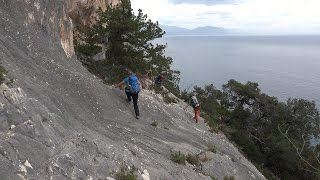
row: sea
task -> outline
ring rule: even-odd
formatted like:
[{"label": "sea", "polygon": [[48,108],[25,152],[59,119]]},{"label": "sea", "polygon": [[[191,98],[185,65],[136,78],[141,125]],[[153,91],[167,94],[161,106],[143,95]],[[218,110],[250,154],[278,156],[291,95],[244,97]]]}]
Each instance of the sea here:
[{"label": "sea", "polygon": [[285,101],[289,98],[301,98],[315,101],[318,108],[320,107],[320,36],[307,36],[178,36],[164,37],[154,42],[161,44],[167,44],[167,46],[165,54],[173,58],[173,68],[181,71],[180,89],[187,89],[196,85],[201,86],[212,84],[218,89],[222,89],[222,85],[227,83],[231,79],[244,83],[250,81],[258,83],[262,92],[276,97],[281,101]]}]

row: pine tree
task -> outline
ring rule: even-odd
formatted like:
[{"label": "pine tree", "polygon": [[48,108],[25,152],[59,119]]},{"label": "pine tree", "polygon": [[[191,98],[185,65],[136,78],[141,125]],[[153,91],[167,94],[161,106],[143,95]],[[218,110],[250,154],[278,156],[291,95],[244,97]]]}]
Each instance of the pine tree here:
[{"label": "pine tree", "polygon": [[[106,58],[105,62],[90,62],[92,71],[98,70],[98,75],[109,80],[109,82],[113,82],[121,77],[123,67],[132,69],[135,73],[145,74],[146,70],[151,70],[154,76],[161,73],[165,74],[167,82],[166,84],[169,89],[179,93],[179,89],[178,85],[180,72],[171,69],[172,59],[164,54],[166,45],[154,44],[152,41],[157,38],[161,38],[165,33],[159,26],[158,22],[153,22],[139,9],[137,14],[134,14],[129,0],[121,0],[121,3],[115,6],[110,5],[104,13],[100,8],[95,24],[91,28],[80,29],[77,39],[76,46],[76,50],[90,56],[100,49],[97,45],[102,44],[107,45]],[[80,42],[86,42],[81,44]]]}]

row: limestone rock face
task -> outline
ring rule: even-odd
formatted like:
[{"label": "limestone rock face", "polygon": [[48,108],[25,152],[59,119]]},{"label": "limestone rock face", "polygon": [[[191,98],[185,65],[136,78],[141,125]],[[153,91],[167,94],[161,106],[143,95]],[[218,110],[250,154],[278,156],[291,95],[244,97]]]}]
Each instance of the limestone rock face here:
[{"label": "limestone rock face", "polygon": [[119,0],[68,0],[68,14],[71,18],[76,24],[87,25],[89,25],[93,21],[96,16],[96,10],[100,8],[104,11],[106,10],[109,4],[115,5],[119,3]]},{"label": "limestone rock face", "polygon": [[119,4],[119,0],[68,0],[67,2],[68,6],[68,10],[67,11],[69,16],[73,19],[74,23],[81,25],[88,25],[93,21],[96,16],[96,10],[100,8],[104,11],[105,11],[109,4],[114,5]]},{"label": "limestone rock face", "polygon": [[[126,102],[124,92],[107,86],[100,80],[88,72],[72,54],[72,21],[68,14],[69,2],[62,0],[0,0],[0,61],[8,72],[6,78],[14,80],[6,85],[0,85],[0,177],[7,180],[26,179],[51,179],[55,180],[72,179],[113,179],[112,172],[118,172],[121,166],[136,166],[138,179],[185,180],[211,179],[208,175],[221,179],[225,176],[235,176],[236,180],[265,179],[261,174],[223,135],[209,132],[202,118],[199,124],[195,124],[192,118],[192,108],[184,109],[186,104],[182,102],[174,104],[165,104],[160,96],[145,90],[139,94],[139,105],[142,118],[135,120],[132,104]],[[196,155],[207,150],[210,144],[215,147],[216,153],[207,153],[200,172],[190,165],[178,165],[170,160],[171,151],[175,150]],[[157,122],[157,127],[152,126],[152,122]]]}]

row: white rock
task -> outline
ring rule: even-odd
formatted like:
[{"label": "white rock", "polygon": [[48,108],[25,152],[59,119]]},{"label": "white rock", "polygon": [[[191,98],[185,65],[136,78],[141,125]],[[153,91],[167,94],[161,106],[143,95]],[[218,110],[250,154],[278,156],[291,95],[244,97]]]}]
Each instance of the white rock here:
[{"label": "white rock", "polygon": [[106,177],[107,180],[116,180],[114,178],[110,177]]},{"label": "white rock", "polygon": [[15,125],[11,125],[10,128],[11,130],[15,128],[16,126]]},{"label": "white rock", "polygon": [[25,166],[30,168],[33,169],[32,165],[28,162],[28,160],[26,160],[26,162],[24,164]]},{"label": "white rock", "polygon": [[150,176],[147,170],[148,169],[144,169],[142,176],[143,180],[150,180]]},{"label": "white rock", "polygon": [[23,165],[19,165],[20,171],[26,173],[27,171],[26,167]]}]

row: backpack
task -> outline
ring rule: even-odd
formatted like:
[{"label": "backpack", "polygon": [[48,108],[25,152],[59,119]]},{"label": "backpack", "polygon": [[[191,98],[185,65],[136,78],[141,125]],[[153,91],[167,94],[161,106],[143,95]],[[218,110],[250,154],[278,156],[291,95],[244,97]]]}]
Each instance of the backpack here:
[{"label": "backpack", "polygon": [[191,104],[193,108],[200,106],[200,105],[196,97],[197,96],[192,96],[191,99]]},{"label": "backpack", "polygon": [[134,74],[133,74],[129,76],[129,87],[132,94],[138,94],[140,91],[140,87],[138,77]]}]

